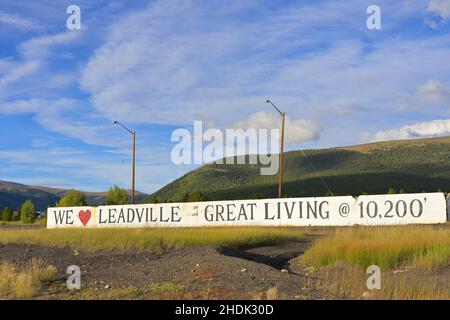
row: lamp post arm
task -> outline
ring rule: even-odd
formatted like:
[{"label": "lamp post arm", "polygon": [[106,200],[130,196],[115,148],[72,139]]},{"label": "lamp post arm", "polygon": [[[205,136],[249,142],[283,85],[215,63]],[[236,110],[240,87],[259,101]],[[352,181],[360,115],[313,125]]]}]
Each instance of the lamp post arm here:
[{"label": "lamp post arm", "polygon": [[121,123],[117,121],[114,121],[113,124],[119,124],[121,126],[127,131],[131,134],[134,134],[134,132],[129,129]]},{"label": "lamp post arm", "polygon": [[274,103],[267,99],[266,102],[266,103],[270,103],[280,114],[281,115],[283,116],[284,114],[284,112],[282,112],[276,107]]}]

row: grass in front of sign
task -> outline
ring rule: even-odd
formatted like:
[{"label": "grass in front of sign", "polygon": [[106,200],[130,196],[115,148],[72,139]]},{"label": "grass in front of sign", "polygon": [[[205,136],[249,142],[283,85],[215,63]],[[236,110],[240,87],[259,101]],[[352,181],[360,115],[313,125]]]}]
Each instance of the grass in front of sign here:
[{"label": "grass in front of sign", "polygon": [[37,259],[32,259],[26,267],[20,268],[8,263],[0,263],[0,299],[28,299],[33,297],[39,290],[43,283],[51,281],[55,277],[56,269],[52,266],[45,266],[41,260]]},{"label": "grass in front of sign", "polygon": [[[304,254],[301,261],[306,267],[305,271],[313,274],[321,280],[315,284],[333,298],[358,299],[450,299],[449,285],[446,280],[450,259],[450,229],[447,224],[442,226],[407,226],[357,227],[339,228],[320,239]],[[366,285],[369,275],[365,272],[370,265],[378,265],[381,270],[381,289],[369,290]]]},{"label": "grass in front of sign", "polygon": [[428,270],[448,266],[450,262],[450,228],[444,226],[440,228],[428,226],[387,226],[383,227],[362,227],[338,228],[332,233],[317,241],[314,246],[307,251],[303,257],[303,261],[314,266],[327,266],[339,263],[345,263],[366,268],[370,265],[377,265],[383,269],[389,269],[410,266]]},{"label": "grass in front of sign", "polygon": [[21,243],[36,244],[63,247],[67,246],[75,248],[90,250],[114,249],[125,250],[133,249],[159,251],[164,249],[188,247],[198,245],[221,245],[233,247],[251,247],[257,245],[270,244],[303,238],[306,233],[298,228],[278,227],[216,227],[214,228],[153,228],[131,229],[61,229],[57,230],[37,229],[12,229],[0,230],[0,243]]},{"label": "grass in front of sign", "polygon": [[325,295],[332,299],[353,299],[374,300],[378,299],[389,300],[446,300],[450,299],[450,291],[449,285],[446,280],[446,275],[433,272],[417,272],[412,271],[404,272],[393,272],[393,270],[382,270],[380,278],[380,289],[368,289],[367,284],[367,280],[369,276],[364,268],[347,264],[339,263],[334,265],[321,268],[313,275],[320,280],[314,282],[314,287],[327,294]]}]

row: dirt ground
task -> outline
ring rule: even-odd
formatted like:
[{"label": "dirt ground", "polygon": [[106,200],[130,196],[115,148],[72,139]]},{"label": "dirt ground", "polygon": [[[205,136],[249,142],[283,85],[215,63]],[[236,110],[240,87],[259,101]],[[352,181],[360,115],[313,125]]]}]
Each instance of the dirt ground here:
[{"label": "dirt ground", "polygon": [[24,265],[34,258],[42,259],[45,264],[52,265],[57,268],[56,280],[42,298],[63,298],[67,293],[65,286],[67,266],[78,265],[82,273],[82,288],[87,289],[94,295],[113,289],[126,288],[130,286],[146,291],[153,284],[173,284],[184,287],[185,291],[204,296],[207,289],[211,298],[237,299],[242,298],[257,298],[271,288],[277,287],[278,298],[295,299],[314,299],[321,298],[320,292],[316,291],[312,285],[314,278],[302,274],[299,265],[290,263],[291,259],[295,259],[311,245],[312,237],[305,240],[270,246],[241,250],[219,246],[201,246],[170,250],[161,253],[108,251],[90,252],[74,250],[69,248],[60,248],[36,245],[16,244],[0,245],[0,260],[20,265]]}]

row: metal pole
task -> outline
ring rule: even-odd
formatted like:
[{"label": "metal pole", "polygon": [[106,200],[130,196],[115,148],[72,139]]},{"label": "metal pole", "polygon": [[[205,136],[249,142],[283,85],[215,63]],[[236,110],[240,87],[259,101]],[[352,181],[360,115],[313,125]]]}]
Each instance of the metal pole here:
[{"label": "metal pole", "polygon": [[284,137],[285,117],[285,112],[282,112],[276,107],[274,103],[267,99],[265,103],[270,103],[280,114],[282,116],[281,133],[281,137],[279,161],[279,170],[278,197],[281,198],[282,196],[282,183],[283,165],[283,161],[284,153],[283,155],[284,143]]},{"label": "metal pole", "polygon": [[283,111],[282,116],[281,135],[280,155],[279,159],[280,163],[279,178],[279,184],[278,197],[281,198],[282,198],[282,185],[283,165],[283,161],[284,153],[283,155],[284,143],[284,132],[285,118],[285,114]]},{"label": "metal pole", "polygon": [[135,141],[136,133],[134,130],[132,134],[133,139],[133,143],[132,141],[133,147],[133,155],[132,172],[132,204],[135,204],[135,157]]},{"label": "metal pole", "polygon": [[136,133],[134,130],[132,131],[121,123],[117,121],[114,121],[113,124],[118,124],[131,134],[132,134],[132,158],[133,156],[132,163],[132,204],[135,204],[135,157],[135,139]]}]

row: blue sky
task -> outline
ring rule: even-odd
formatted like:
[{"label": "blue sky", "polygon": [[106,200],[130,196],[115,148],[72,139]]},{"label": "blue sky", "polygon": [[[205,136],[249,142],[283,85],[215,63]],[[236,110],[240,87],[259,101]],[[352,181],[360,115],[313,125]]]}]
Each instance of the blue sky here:
[{"label": "blue sky", "polygon": [[[131,138],[122,128],[111,125],[113,120],[119,120],[137,131],[137,189],[150,193],[195,167],[190,165],[174,165],[170,160],[171,134],[176,128],[193,126],[193,120],[201,120],[215,128],[278,126],[279,119],[264,101],[268,97],[287,113],[287,149],[332,147],[381,140],[450,135],[450,0],[398,1],[135,1],[20,1],[0,1],[0,179],[35,185],[82,189],[87,191],[104,190],[113,184],[130,188]],[[371,3],[381,7],[382,30],[370,30],[366,28],[367,8]],[[66,7],[76,3],[81,9],[81,30],[68,30]]]}]

